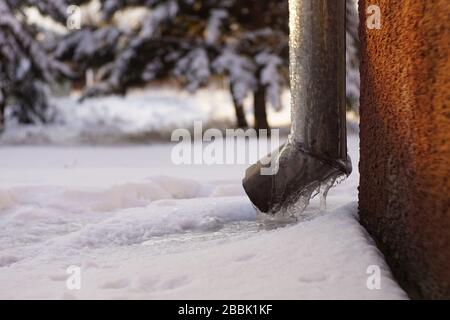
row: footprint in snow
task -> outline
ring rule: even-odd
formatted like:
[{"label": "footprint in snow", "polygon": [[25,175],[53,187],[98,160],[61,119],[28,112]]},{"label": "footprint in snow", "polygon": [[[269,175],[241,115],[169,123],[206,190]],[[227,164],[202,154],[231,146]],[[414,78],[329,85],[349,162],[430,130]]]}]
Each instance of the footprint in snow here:
[{"label": "footprint in snow", "polygon": [[47,277],[51,280],[54,281],[66,281],[68,279],[69,275],[65,273],[56,273],[55,274],[51,274]]},{"label": "footprint in snow", "polygon": [[308,274],[298,278],[298,281],[301,282],[307,283],[318,282],[322,282],[327,280],[327,276],[322,274]]},{"label": "footprint in snow", "polygon": [[122,289],[128,287],[130,284],[130,280],[127,278],[123,278],[114,280],[110,281],[107,281],[99,285],[99,288],[104,289]]},{"label": "footprint in snow", "polygon": [[253,259],[256,255],[257,254],[249,253],[248,254],[244,254],[236,257],[233,259],[235,262],[243,262]]},{"label": "footprint in snow", "polygon": [[136,285],[137,289],[139,289],[143,291],[152,291],[156,289],[158,284],[159,284],[159,278],[155,277],[139,277],[136,281]]},{"label": "footprint in snow", "polygon": [[161,289],[166,290],[171,290],[187,285],[190,281],[188,276],[182,276],[178,277],[175,277],[171,279],[169,279],[163,282],[160,286]]},{"label": "footprint in snow", "polygon": [[11,265],[20,261],[21,259],[15,256],[7,255],[3,256],[0,256],[0,268],[3,267],[7,267]]}]

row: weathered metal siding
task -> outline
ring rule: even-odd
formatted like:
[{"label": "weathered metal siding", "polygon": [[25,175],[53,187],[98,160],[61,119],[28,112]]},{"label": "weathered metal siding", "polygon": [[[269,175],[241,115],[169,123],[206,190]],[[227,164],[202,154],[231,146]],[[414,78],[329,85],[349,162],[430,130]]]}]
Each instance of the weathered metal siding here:
[{"label": "weathered metal siding", "polygon": [[[361,74],[361,121],[360,128],[361,142],[359,206],[361,222],[376,239],[396,277],[413,298],[450,298],[450,145],[449,141],[450,135],[450,0],[421,1],[413,0],[360,0]],[[380,30],[369,30],[366,26],[366,8],[372,4],[380,5],[382,17],[382,26]]]}]

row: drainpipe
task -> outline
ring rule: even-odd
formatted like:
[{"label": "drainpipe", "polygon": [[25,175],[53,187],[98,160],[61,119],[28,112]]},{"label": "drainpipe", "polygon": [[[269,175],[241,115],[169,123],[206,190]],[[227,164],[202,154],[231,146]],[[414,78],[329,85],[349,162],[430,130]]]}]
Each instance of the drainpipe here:
[{"label": "drainpipe", "polygon": [[290,73],[291,95],[291,131],[286,143],[274,152],[247,169],[243,184],[245,190],[254,206],[269,217],[284,218],[299,217],[309,203],[310,198],[318,192],[325,198],[329,189],[335,184],[336,180],[349,175],[352,169],[350,159],[347,154],[346,133],[345,65],[345,0],[289,0],[290,18]]}]

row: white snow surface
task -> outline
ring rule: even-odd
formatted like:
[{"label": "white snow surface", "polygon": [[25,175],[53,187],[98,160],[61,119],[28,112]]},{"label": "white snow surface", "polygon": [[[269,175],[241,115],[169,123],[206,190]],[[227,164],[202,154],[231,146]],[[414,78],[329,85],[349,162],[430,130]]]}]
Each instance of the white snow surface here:
[{"label": "white snow surface", "polygon": [[[129,94],[122,96],[115,95],[93,98],[78,102],[79,94],[59,97],[52,97],[51,101],[56,111],[58,121],[52,124],[44,125],[19,125],[7,116],[6,129],[0,136],[0,145],[72,145],[113,144],[146,143],[157,140],[163,142],[169,140],[173,130],[179,128],[192,129],[193,121],[202,121],[205,128],[210,127],[225,129],[233,126],[235,122],[235,113],[230,93],[226,90],[214,87],[200,89],[192,94],[164,86],[158,88],[149,88],[132,90]],[[272,127],[288,127],[290,114],[290,95],[288,91],[284,91],[281,97],[283,109],[278,111],[268,108],[268,118]],[[242,91],[239,97],[243,99],[246,116],[250,124],[253,120],[252,101],[250,95],[245,99],[247,87],[237,86],[236,90]],[[243,78],[235,81],[249,81],[243,73],[234,75]],[[223,60],[222,63],[228,63],[233,61]]]},{"label": "white snow surface", "polygon": [[[383,257],[357,219],[358,137],[349,136],[349,147],[356,171],[348,179],[329,192],[327,210],[321,212],[316,198],[307,210],[309,217],[295,224],[270,230],[260,225],[253,207],[240,186],[246,165],[170,165],[171,144],[144,146],[88,147],[12,146],[0,148],[0,298],[5,299],[309,299],[401,299],[408,298],[393,279]],[[65,284],[69,276],[65,270],[72,265],[81,267],[81,290],[69,290]],[[381,290],[368,290],[366,283],[368,278],[367,267],[377,264],[381,270]]]}]

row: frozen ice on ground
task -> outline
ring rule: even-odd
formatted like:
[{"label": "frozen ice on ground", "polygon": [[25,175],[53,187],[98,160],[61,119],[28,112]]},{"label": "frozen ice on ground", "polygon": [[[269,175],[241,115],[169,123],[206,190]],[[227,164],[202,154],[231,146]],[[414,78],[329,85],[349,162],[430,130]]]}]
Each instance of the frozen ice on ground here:
[{"label": "frozen ice on ground", "polygon": [[[393,279],[384,259],[357,220],[357,196],[358,172],[329,192],[327,212],[320,211],[319,199],[314,199],[307,211],[316,218],[273,230],[262,229],[256,219],[256,212],[242,190],[241,181],[246,165],[225,166],[213,165],[174,166],[170,161],[171,144],[147,146],[103,147],[1,147],[0,163],[0,298],[39,298],[62,299],[90,298],[185,299],[254,299],[258,298],[279,299],[347,298],[366,299],[405,299],[406,295]],[[81,290],[68,290],[66,268],[71,265],[81,266]],[[369,290],[366,285],[369,276],[366,272],[370,265],[378,265],[381,270],[381,290]],[[358,138],[349,136],[349,149],[354,165],[358,160]]]}]

